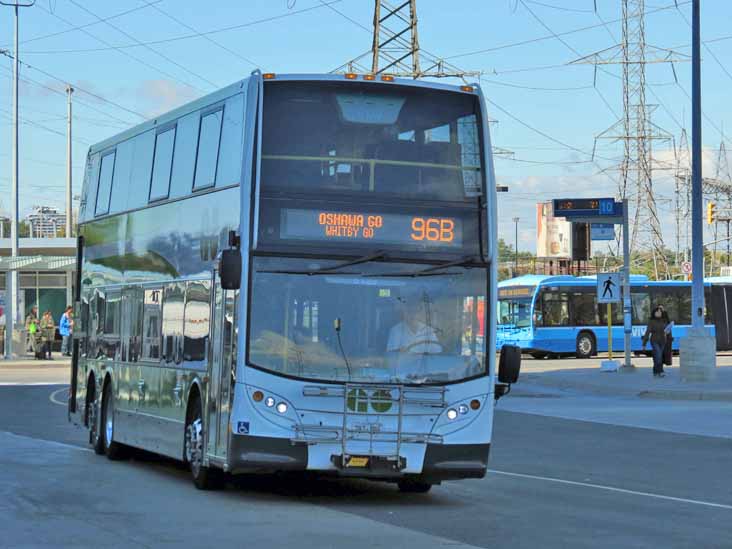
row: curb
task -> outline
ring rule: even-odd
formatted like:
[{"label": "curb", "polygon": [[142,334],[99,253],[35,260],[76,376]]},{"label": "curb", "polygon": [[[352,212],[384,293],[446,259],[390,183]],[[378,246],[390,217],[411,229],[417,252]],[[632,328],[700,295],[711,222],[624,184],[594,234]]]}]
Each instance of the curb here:
[{"label": "curb", "polygon": [[646,391],[642,391],[636,395],[640,398],[662,400],[689,401],[703,401],[732,402],[732,391],[720,391],[716,392],[704,391],[689,391],[667,390],[650,390]]}]

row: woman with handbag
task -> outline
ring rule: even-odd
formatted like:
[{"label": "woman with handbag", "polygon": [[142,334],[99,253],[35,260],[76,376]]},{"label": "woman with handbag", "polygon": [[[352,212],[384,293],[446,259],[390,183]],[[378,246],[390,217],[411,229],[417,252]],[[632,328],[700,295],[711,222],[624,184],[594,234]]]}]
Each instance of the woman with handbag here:
[{"label": "woman with handbag", "polygon": [[653,358],[653,375],[656,377],[665,377],[663,369],[664,361],[664,351],[667,341],[667,334],[666,329],[668,322],[663,317],[663,308],[660,306],[656,306],[653,311],[649,320],[646,331],[642,338],[642,346],[644,349],[650,339]]}]

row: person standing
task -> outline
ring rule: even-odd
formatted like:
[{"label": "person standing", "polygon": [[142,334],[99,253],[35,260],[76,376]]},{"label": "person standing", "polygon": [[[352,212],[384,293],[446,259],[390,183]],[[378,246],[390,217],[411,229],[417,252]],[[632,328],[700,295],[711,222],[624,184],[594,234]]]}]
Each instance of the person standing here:
[{"label": "person standing", "polygon": [[30,311],[25,320],[25,328],[27,336],[27,349],[37,355],[38,351],[36,338],[36,334],[38,330],[38,326],[37,307],[33,306]]},{"label": "person standing", "polygon": [[61,354],[64,356],[71,356],[70,347],[70,343],[73,326],[72,307],[68,305],[60,320],[59,327],[59,332],[62,337]]},{"label": "person standing", "polygon": [[44,311],[44,313],[40,323],[42,342],[42,355],[44,359],[52,360],[51,351],[51,347],[55,337],[55,324],[50,310]]},{"label": "person standing", "polygon": [[646,331],[642,339],[643,350],[650,339],[653,359],[653,375],[659,377],[664,377],[665,375],[663,368],[664,362],[664,351],[667,341],[667,333],[666,328],[669,323],[664,317],[664,312],[662,306],[656,306],[653,310],[647,326]]}]

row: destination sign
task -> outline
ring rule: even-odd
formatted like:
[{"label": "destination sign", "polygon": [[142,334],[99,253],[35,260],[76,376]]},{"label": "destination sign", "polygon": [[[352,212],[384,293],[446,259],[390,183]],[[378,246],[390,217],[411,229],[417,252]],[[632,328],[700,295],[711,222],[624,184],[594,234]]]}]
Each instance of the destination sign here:
[{"label": "destination sign", "polygon": [[506,287],[498,289],[498,298],[502,299],[527,297],[531,297],[533,295],[535,288],[534,286],[516,286],[512,287]]},{"label": "destination sign", "polygon": [[288,208],[281,210],[280,238],[291,239],[347,242],[418,246],[424,248],[450,248],[462,246],[463,230],[461,219],[453,217],[409,215],[386,213],[320,210]]}]

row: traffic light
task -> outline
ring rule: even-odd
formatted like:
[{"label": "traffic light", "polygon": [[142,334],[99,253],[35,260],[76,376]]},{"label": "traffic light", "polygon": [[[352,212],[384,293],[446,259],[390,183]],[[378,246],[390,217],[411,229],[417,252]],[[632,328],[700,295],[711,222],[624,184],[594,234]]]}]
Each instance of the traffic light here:
[{"label": "traffic light", "polygon": [[716,204],[713,202],[708,202],[707,207],[707,224],[711,225],[715,223],[717,219]]}]

